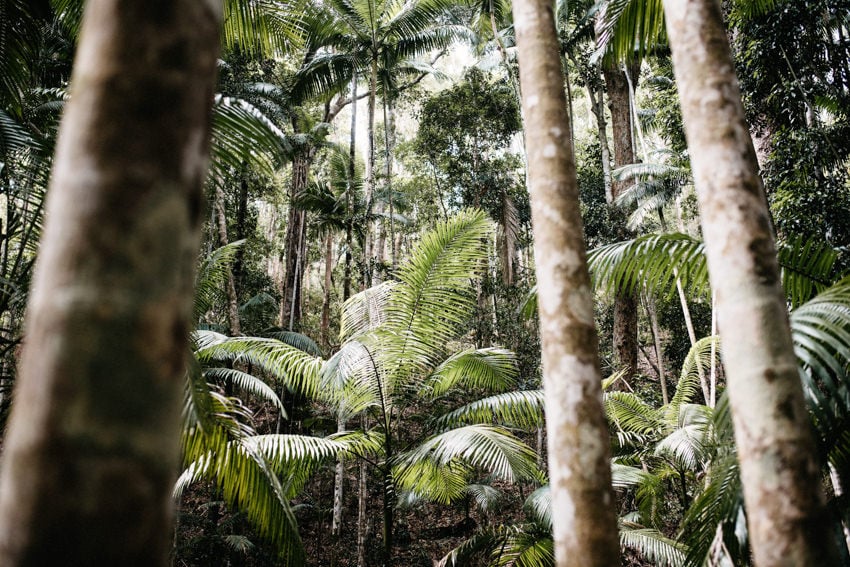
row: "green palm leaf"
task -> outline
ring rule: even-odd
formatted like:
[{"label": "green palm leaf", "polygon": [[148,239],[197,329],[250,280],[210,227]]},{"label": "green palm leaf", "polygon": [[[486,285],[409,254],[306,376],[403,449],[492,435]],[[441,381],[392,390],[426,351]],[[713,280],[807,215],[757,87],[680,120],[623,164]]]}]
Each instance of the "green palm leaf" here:
[{"label": "green palm leaf", "polygon": [[426,380],[419,394],[428,397],[439,397],[455,387],[476,388],[497,392],[506,390],[515,385],[518,377],[518,367],[515,353],[504,349],[486,348],[485,349],[467,350],[453,354],[440,363]]},{"label": "green palm leaf", "polygon": [[256,396],[261,399],[272,403],[285,415],[283,405],[274,390],[257,377],[239,370],[228,368],[210,368],[204,371],[204,377],[206,381],[215,380],[223,382],[229,382],[235,385],[244,391]]},{"label": "green palm leaf", "polygon": [[438,418],[436,422],[439,427],[451,427],[459,425],[482,423],[499,423],[509,426],[528,430],[543,425],[544,394],[542,390],[530,390],[507,392],[473,401]]},{"label": "green palm leaf", "polygon": [[196,331],[196,340],[198,345],[197,356],[201,362],[216,361],[225,361],[249,363],[264,370],[289,387],[310,397],[320,398],[322,394],[319,378],[323,360],[278,340],[258,337],[229,337],[208,331]]},{"label": "green palm leaf", "polygon": [[695,295],[707,295],[709,287],[708,274],[703,243],[693,237],[679,233],[666,233],[641,236],[632,240],[606,245],[588,252],[588,262],[595,285],[608,292],[616,290],[640,290],[645,286],[649,291],[670,294],[674,292],[677,278]]},{"label": "green palm leaf", "polygon": [[535,454],[530,448],[504,428],[486,425],[471,425],[451,430],[430,438],[417,447],[399,455],[396,460],[396,477],[402,485],[407,482],[407,478],[415,473],[415,463],[422,461],[430,461],[438,465],[445,466],[452,465],[458,460],[483,469],[500,478],[510,482],[523,479],[534,479],[540,475],[535,462]]},{"label": "green palm leaf", "polygon": [[684,564],[687,547],[665,536],[657,530],[645,528],[635,524],[624,522],[620,527],[620,542],[622,547],[633,549],[655,565],[659,567],[678,567]]}]

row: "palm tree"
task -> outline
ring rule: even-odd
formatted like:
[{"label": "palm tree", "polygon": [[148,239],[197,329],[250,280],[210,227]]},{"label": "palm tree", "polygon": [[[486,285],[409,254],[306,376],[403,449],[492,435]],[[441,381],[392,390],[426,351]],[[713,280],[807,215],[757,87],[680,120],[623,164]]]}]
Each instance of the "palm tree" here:
[{"label": "palm tree", "polygon": [[465,489],[477,467],[505,480],[539,479],[532,450],[501,426],[468,421],[468,411],[450,412],[429,421],[420,436],[412,437],[405,423],[415,401],[430,400],[432,412],[446,405],[446,395],[458,386],[479,391],[506,390],[514,384],[517,371],[512,353],[499,349],[452,349],[460,340],[461,326],[471,307],[470,280],[484,255],[490,223],[482,213],[466,211],[425,235],[408,262],[399,269],[399,283],[385,283],[353,296],[345,305],[341,326],[342,348],[326,362],[273,339],[242,338],[218,339],[203,351],[206,357],[219,360],[246,361],[283,379],[294,389],[329,402],[346,421],[363,414],[372,425],[359,433],[360,445],[344,454],[364,457],[375,464],[383,482],[384,562],[391,563],[396,490],[408,490],[423,498],[446,503],[467,497]]},{"label": "palm tree", "polygon": [[[462,31],[455,26],[438,25],[452,3],[448,0],[418,0],[411,2],[396,0],[331,0],[314,9],[324,15],[325,30],[314,38],[314,46],[321,50],[314,53],[300,73],[306,92],[337,92],[347,87],[355,76],[365,73],[369,80],[368,101],[368,144],[366,166],[365,198],[368,215],[373,207],[375,184],[375,114],[380,75],[390,73],[394,68],[407,65],[410,60],[430,51],[447,47]],[[367,234],[367,243],[365,252],[367,264],[371,263],[371,241]],[[371,279],[370,268],[365,275],[367,284]]]},{"label": "palm tree", "polygon": [[[350,180],[349,154],[340,146],[331,146],[330,155],[324,180],[312,183],[299,195],[293,205],[300,209],[313,213],[312,225],[325,237],[325,284],[321,324],[321,339],[326,348],[330,346],[330,309],[332,285],[333,255],[333,232],[346,232],[357,233],[357,240],[362,244],[365,237],[365,216],[362,194],[363,180],[361,171],[355,167],[355,178]],[[345,263],[346,285],[350,285],[351,264],[353,256],[351,250],[345,249]],[[346,249],[351,243],[347,242]]]},{"label": "palm tree", "polygon": [[414,399],[424,399],[438,405],[446,393],[456,387],[495,389],[510,388],[517,375],[512,353],[496,349],[467,349],[452,353],[448,347],[457,337],[472,304],[468,282],[487,252],[482,245],[490,225],[483,213],[464,212],[425,236],[409,260],[398,270],[399,283],[387,283],[352,297],[346,304],[341,327],[343,346],[330,362],[344,389],[350,390],[344,402],[352,416],[364,412],[375,425],[370,429],[382,440],[376,463],[384,484],[384,562],[391,562],[396,488],[404,489],[446,503],[462,497],[471,466],[479,466],[509,480],[535,476],[532,451],[503,428],[484,425],[461,425],[450,418],[434,422],[420,439],[406,439],[403,417]]}]

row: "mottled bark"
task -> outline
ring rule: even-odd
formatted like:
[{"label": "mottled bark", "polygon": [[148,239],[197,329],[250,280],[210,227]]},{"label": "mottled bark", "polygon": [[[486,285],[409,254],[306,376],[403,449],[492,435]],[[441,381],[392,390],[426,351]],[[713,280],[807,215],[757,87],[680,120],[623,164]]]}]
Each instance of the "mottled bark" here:
[{"label": "mottled bark", "polygon": [[838,565],[837,549],[830,520],[825,510],[815,442],[805,405],[792,343],[773,236],[755,154],[743,110],[719,3],[715,0],[663,0],[700,209],[712,286],[716,295],[717,312],[744,491],[750,537],[756,564],[761,567]]},{"label": "mottled bark", "polygon": [[552,4],[544,0],[516,0],[513,6],[519,58],[525,124],[539,297],[539,308],[548,441],[549,469],[553,511],[553,532],[557,565],[610,567],[619,564],[619,548],[611,482],[608,433],[602,405],[597,339],[593,315],[592,294],[587,268],[574,159],[555,27]]},{"label": "mottled bark", "polygon": [[[337,458],[337,462],[335,468],[332,520],[331,534],[335,538],[339,538],[341,531],[343,504],[343,500],[345,473],[345,461],[344,457],[341,453]],[[336,432],[343,433],[346,429],[346,423],[344,418],[338,416],[337,423],[338,428]]]},{"label": "mottled bark", "polygon": [[[606,65],[603,70],[608,95],[613,137],[614,167],[621,167],[635,162],[631,107],[628,81],[625,72],[615,65]],[[625,379],[630,379],[637,370],[637,294],[633,291],[618,290],[615,294],[614,303],[614,319],[613,338],[614,354],[621,369],[626,369]],[[627,240],[633,236],[627,228],[626,212],[614,207],[611,214],[618,240]],[[624,181],[612,180],[611,189],[612,200],[614,201],[628,188],[628,182]],[[636,76],[638,68],[635,64],[630,71],[631,76]]]},{"label": "mottled bark", "polygon": [[0,565],[111,565],[144,566],[167,564],[172,521],[171,490],[179,462],[179,425],[193,288],[193,270],[199,247],[210,111],[216,67],[220,7],[217,2],[190,0],[91,0],[86,11],[71,87],[72,95],[63,118],[47,207],[49,211],[26,321],[26,341],[10,427],[6,440],[0,487]]}]

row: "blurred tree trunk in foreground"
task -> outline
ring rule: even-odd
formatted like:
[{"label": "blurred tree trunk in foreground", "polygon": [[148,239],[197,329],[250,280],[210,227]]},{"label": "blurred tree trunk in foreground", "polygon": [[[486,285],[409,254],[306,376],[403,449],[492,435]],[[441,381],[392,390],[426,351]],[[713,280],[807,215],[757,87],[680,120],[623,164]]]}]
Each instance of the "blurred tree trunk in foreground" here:
[{"label": "blurred tree trunk in foreground", "polygon": [[170,546],[172,512],[170,495],[179,460],[179,422],[187,349],[194,268],[199,244],[211,106],[218,49],[220,6],[216,0],[92,0],[87,7],[72,83],[72,96],[63,119],[48,203],[47,221],[27,315],[24,353],[0,479],[0,563],[4,565],[166,565]]}]

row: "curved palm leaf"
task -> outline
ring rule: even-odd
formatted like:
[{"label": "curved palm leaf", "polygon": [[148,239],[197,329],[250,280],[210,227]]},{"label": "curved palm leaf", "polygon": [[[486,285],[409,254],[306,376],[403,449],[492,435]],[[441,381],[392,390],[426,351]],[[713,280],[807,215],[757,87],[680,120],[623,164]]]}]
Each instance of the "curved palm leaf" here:
[{"label": "curved palm leaf", "polygon": [[394,462],[395,476],[403,487],[412,475],[416,474],[416,462],[430,461],[439,466],[453,466],[458,460],[484,469],[496,476],[510,482],[522,479],[534,479],[540,477],[535,461],[535,454],[530,448],[504,428],[486,425],[471,425],[451,430],[432,437],[413,449],[398,455]]},{"label": "curved palm leaf", "polygon": [[679,233],[666,233],[641,236],[632,240],[603,246],[588,252],[588,262],[595,285],[609,292],[616,290],[637,290],[645,286],[648,290],[671,294],[675,291],[677,276],[685,288],[690,290],[695,295],[707,295],[709,287],[707,266],[702,242],[688,235]]},{"label": "curved palm leaf", "polygon": [[783,284],[792,309],[798,307],[831,285],[834,265],[838,257],[837,251],[827,243],[799,235],[792,235],[778,245],[778,258],[782,271]]},{"label": "curved palm leaf", "polygon": [[275,124],[258,109],[246,101],[239,99],[217,95],[213,107],[213,119],[210,152],[211,179],[215,182],[220,182],[228,177],[231,169],[241,170],[246,164],[250,164],[263,174],[270,176],[274,174],[275,166],[283,161],[284,156],[289,155],[293,149],[289,139]]},{"label": "curved palm leaf", "polygon": [[201,260],[195,279],[195,290],[193,311],[194,321],[199,321],[207,312],[211,310],[221,296],[223,287],[230,273],[229,269],[245,240],[239,240],[216,249]]},{"label": "curved palm leaf", "polygon": [[433,398],[441,396],[455,387],[478,388],[494,392],[503,391],[515,385],[518,377],[518,367],[515,353],[504,349],[486,348],[482,349],[461,351],[450,356],[437,366],[420,389],[420,395]]},{"label": "curved palm leaf", "polygon": [[464,424],[491,423],[495,422],[510,426],[528,430],[543,425],[544,394],[542,390],[530,390],[506,392],[477,400],[439,417],[436,421],[437,427],[451,427]]},{"label": "curved palm leaf", "polygon": [[283,342],[273,339],[254,337],[228,337],[209,331],[196,331],[195,335],[198,347],[196,354],[200,361],[228,361],[249,363],[269,373],[293,390],[301,392],[310,397],[320,398],[323,394],[319,377],[323,362],[321,359]]},{"label": "curved palm leaf", "polygon": [[667,537],[657,530],[645,528],[635,524],[625,522],[620,525],[620,542],[622,547],[632,549],[659,567],[679,567],[684,563],[687,550],[686,546]]},{"label": "curved palm leaf", "polygon": [[216,380],[232,383],[241,389],[262,399],[271,402],[285,415],[285,411],[279,398],[272,388],[269,387],[265,382],[250,374],[235,369],[227,368],[210,368],[204,371],[204,380]]}]

